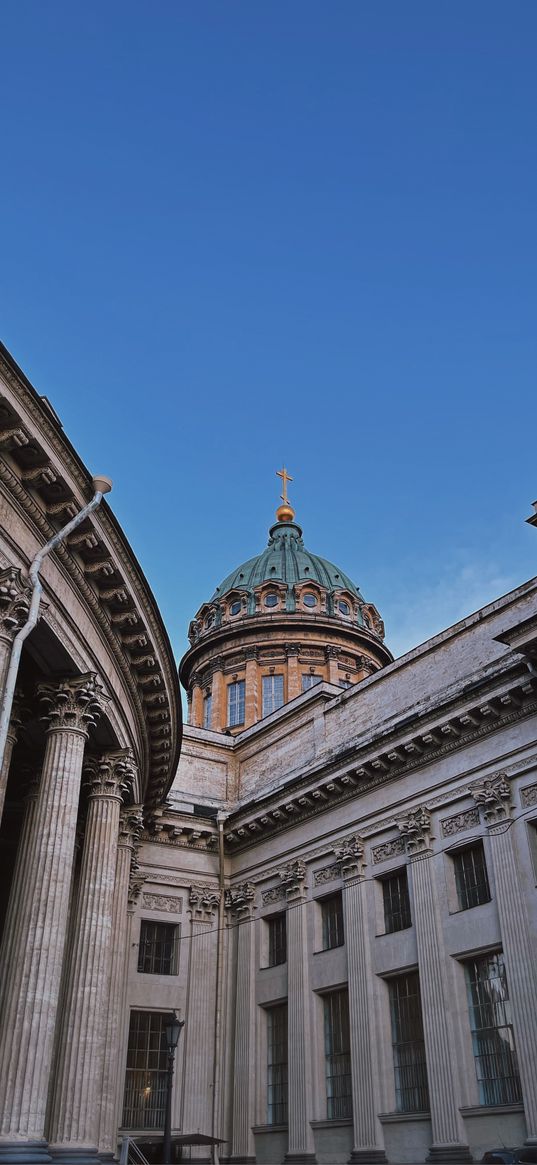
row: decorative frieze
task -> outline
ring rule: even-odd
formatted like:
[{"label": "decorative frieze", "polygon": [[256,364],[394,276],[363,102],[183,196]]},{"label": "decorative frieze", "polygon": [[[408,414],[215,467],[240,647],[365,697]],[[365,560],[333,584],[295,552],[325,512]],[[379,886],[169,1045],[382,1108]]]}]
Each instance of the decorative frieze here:
[{"label": "decorative frieze", "polygon": [[341,869],[339,861],[331,865],[322,868],[314,872],[314,885],[321,885],[340,878],[341,874]]},{"label": "decorative frieze", "polygon": [[284,886],[280,885],[278,886],[271,887],[262,892],[262,901],[263,905],[267,905],[284,900],[286,895]]},{"label": "decorative frieze", "polygon": [[504,772],[500,772],[490,777],[472,782],[469,787],[469,791],[479,807],[483,807],[486,825],[493,825],[509,819],[512,806],[511,795],[511,789]]},{"label": "decorative frieze", "polygon": [[476,808],[472,808],[441,820],[441,826],[443,837],[450,837],[474,827],[479,826],[480,822],[479,810]]},{"label": "decorative frieze", "polygon": [[180,898],[163,895],[148,893],[144,893],[142,897],[142,904],[145,908],[176,914],[182,913],[182,899]]},{"label": "decorative frieze", "polygon": [[429,850],[431,843],[431,823],[429,811],[424,807],[418,807],[399,819],[395,822],[405,840],[408,854],[413,857]]},{"label": "decorative frieze", "polygon": [[534,785],[527,786],[521,790],[521,804],[525,807],[530,807],[537,804],[537,784],[532,784]]},{"label": "decorative frieze", "polygon": [[406,854],[406,844],[404,838],[399,837],[373,847],[371,851],[374,865],[388,860],[394,857],[400,856]]}]

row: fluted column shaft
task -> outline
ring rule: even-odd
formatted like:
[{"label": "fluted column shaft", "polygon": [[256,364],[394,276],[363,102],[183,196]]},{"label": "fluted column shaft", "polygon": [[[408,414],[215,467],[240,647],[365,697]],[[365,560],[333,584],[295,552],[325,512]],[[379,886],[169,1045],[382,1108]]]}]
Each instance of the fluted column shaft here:
[{"label": "fluted column shaft", "polygon": [[[212,1115],[213,1055],[214,1051],[214,1010],[216,1002],[216,973],[217,919],[218,893],[213,891],[204,906],[203,894],[192,887],[190,901],[192,912],[189,960],[188,994],[185,1056],[184,1101],[182,1125],[184,1133],[210,1132]],[[193,1158],[207,1158],[207,1150],[199,1148],[191,1151]]]},{"label": "fluted column shaft", "polygon": [[43,1143],[47,1098],[61,974],[65,944],[77,815],[84,749],[89,725],[94,722],[99,709],[98,687],[94,676],[85,676],[56,685],[41,685],[39,690],[48,707],[51,725],[48,731],[41,783],[24,862],[24,896],[19,900],[20,923],[13,937],[10,964],[7,969],[0,1032],[0,1159],[3,1145],[15,1141]]},{"label": "fluted column shaft", "polygon": [[343,865],[344,889],[343,893],[345,938],[347,953],[353,1113],[353,1149],[350,1160],[354,1162],[382,1162],[386,1160],[382,1127],[378,1118],[380,1107],[378,1092],[378,1037],[375,1030],[373,977],[371,968],[370,941],[367,922],[366,881],[356,865]]},{"label": "fluted column shaft", "polygon": [[232,1151],[231,1160],[236,1164],[255,1161],[255,1146],[253,1132],[255,1108],[255,962],[254,924],[251,905],[246,901],[235,904],[238,922],[236,987],[233,1112]]},{"label": "fluted column shaft", "polygon": [[21,937],[21,930],[25,921],[22,907],[27,895],[27,884],[32,872],[32,867],[28,859],[30,841],[33,835],[39,785],[37,776],[31,783],[25,801],[23,821],[15,861],[12,882],[12,887],[7,909],[0,952],[0,1015],[2,1014],[4,997],[8,982],[8,969],[12,963],[13,949],[20,949],[21,941],[25,943],[25,936]]},{"label": "fluted column shaft", "polygon": [[129,950],[130,918],[128,908],[129,884],[134,850],[142,830],[142,812],[133,808],[122,812],[119,833],[112,910],[112,951],[102,1079],[98,1146],[100,1156],[115,1154],[117,1145],[119,1092],[118,1085],[118,1064],[122,1032],[124,989]]},{"label": "fluted column shaft", "polygon": [[13,752],[18,736],[22,721],[22,711],[19,700],[15,697],[12,709],[11,717],[5,745],[2,767],[0,773],[0,823],[2,819],[8,780]]},{"label": "fluted column shaft", "polygon": [[112,948],[111,936],[119,824],[123,789],[128,782],[130,757],[121,752],[92,761],[86,772],[90,789],[77,901],[75,911],[71,956],[67,976],[56,1062],[55,1083],[50,1122],[49,1141],[54,1144],[54,1152],[64,1157],[82,1148],[96,1157],[99,1131],[98,1092],[102,1082],[107,1008],[109,994]]},{"label": "fluted column shaft", "polygon": [[298,1165],[308,1162],[315,1162],[314,1141],[310,1122],[312,1118],[312,1071],[309,967],[307,933],[307,905],[304,878],[305,871],[301,863],[296,863],[291,867],[279,872],[286,888],[287,902],[288,1018],[288,1151],[285,1159]]}]

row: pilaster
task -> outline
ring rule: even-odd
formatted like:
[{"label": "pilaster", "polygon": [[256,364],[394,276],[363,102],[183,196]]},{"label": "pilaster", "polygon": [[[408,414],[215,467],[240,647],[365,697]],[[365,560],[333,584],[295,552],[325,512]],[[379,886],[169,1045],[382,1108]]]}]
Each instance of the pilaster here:
[{"label": "pilaster", "polygon": [[256,1073],[255,1022],[255,929],[254,915],[256,891],[253,884],[246,882],[234,887],[226,895],[226,906],[232,913],[238,929],[237,946],[233,1110],[232,1149],[229,1161],[236,1165],[246,1165],[255,1161],[255,1144],[252,1129],[255,1122],[255,1077]]},{"label": "pilaster", "polygon": [[212,690],[212,724],[214,730],[222,732],[227,727],[227,707],[226,694],[223,673],[223,662],[221,656],[214,657],[212,665],[212,678],[211,682]]},{"label": "pilaster", "polygon": [[326,649],[326,657],[328,665],[328,679],[330,683],[338,685],[340,676],[338,660],[341,654],[341,649],[334,646],[328,646]]},{"label": "pilaster", "polygon": [[438,918],[432,856],[430,816],[426,808],[421,807],[398,819],[397,825],[406,842],[412,876],[418,960],[433,1142],[427,1160],[433,1162],[460,1162],[473,1160],[464,1139],[464,1130],[459,1110],[459,1100],[455,1072],[456,1059],[449,1019],[450,1008],[445,971],[446,958],[443,943],[442,929]]},{"label": "pilaster", "polygon": [[[186,1039],[184,1061],[187,1069],[184,1074],[182,1131],[186,1134],[210,1130],[212,1115],[213,1060],[214,1046],[214,1015],[216,1003],[216,966],[218,910],[221,895],[218,887],[211,885],[192,885],[189,894],[191,925],[188,978]],[[209,1160],[206,1148],[192,1146],[191,1154],[193,1160]]]},{"label": "pilaster", "polygon": [[513,840],[511,790],[505,773],[497,773],[493,777],[472,782],[469,791],[483,814],[491,841],[489,849],[493,868],[497,904],[510,1000],[527,1129],[527,1144],[537,1144],[537,1015],[535,1003],[537,996],[537,953],[534,949]]},{"label": "pilaster", "polygon": [[345,935],[347,951],[349,1007],[352,1076],[353,1122],[353,1148],[349,1161],[371,1165],[386,1161],[383,1132],[378,1116],[380,1105],[378,1090],[379,1075],[378,1054],[379,1036],[375,1029],[374,999],[375,995],[374,978],[371,965],[371,938],[368,931],[365,868],[363,839],[353,834],[333,848],[336,860],[341,863]]},{"label": "pilaster", "polygon": [[287,663],[287,690],[286,703],[301,694],[301,680],[299,672],[299,662],[300,644],[296,643],[286,643],[285,648]]},{"label": "pilaster", "polygon": [[279,869],[279,875],[286,894],[287,910],[288,1013],[288,1149],[285,1160],[300,1165],[310,1165],[316,1161],[314,1140],[310,1122],[313,1116],[313,1089],[312,1085],[310,996],[307,924],[307,900],[306,869],[304,861],[296,860]]},{"label": "pilaster", "polygon": [[247,648],[245,654],[246,658],[245,669],[245,726],[246,728],[257,722],[259,718],[258,707],[258,679],[257,646]]},{"label": "pilaster", "polygon": [[48,1160],[44,1138],[47,1098],[65,941],[79,795],[84,749],[90,727],[94,724],[105,702],[101,686],[93,673],[39,686],[38,691],[49,723],[41,781],[21,872],[23,889],[19,903],[20,924],[13,937],[4,993],[4,1007],[0,1031],[0,1160],[12,1160],[14,1152],[25,1160]]}]

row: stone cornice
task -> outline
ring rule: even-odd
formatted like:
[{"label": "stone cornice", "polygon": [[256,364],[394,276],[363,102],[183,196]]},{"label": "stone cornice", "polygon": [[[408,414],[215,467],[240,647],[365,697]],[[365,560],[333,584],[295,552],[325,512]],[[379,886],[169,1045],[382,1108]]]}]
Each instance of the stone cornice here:
[{"label": "stone cornice", "polygon": [[226,831],[226,845],[232,853],[330,808],[441,758],[537,711],[537,701],[533,683],[524,676],[515,679],[505,676],[503,690],[494,689],[494,694],[489,694],[490,682],[474,693],[475,703],[460,710],[458,715],[450,714],[440,719],[437,708],[435,718],[429,727],[424,717],[417,733],[403,735],[394,727],[390,735],[362,749],[357,748],[352,756],[347,759],[347,752],[334,758],[324,758],[313,772],[310,766],[307,772],[249,805],[242,806],[229,816]]},{"label": "stone cornice", "polygon": [[[55,553],[104,636],[115,663],[133,702],[142,748],[142,771],[148,778],[146,801],[151,806],[162,801],[172,782],[178,758],[181,731],[179,687],[170,643],[150,588],[110,508],[105,502]],[[40,398],[4,347],[0,345],[0,374],[15,397],[0,395],[0,480],[35,527],[40,541],[47,539],[93,495],[92,479],[56,420],[50,407]]]}]

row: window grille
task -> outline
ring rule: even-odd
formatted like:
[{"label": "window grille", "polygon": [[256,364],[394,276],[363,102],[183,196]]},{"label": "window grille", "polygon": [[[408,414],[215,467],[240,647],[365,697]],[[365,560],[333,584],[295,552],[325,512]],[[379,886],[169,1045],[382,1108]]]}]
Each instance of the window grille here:
[{"label": "window grille", "polygon": [[267,919],[268,931],[268,966],[275,966],[285,963],[287,958],[286,941],[286,914],[281,914]]},{"label": "window grille", "polygon": [[344,942],[344,932],[342,899],[341,892],[324,899],[321,903],[322,921],[322,949],[325,950],[341,946]]},{"label": "window grille", "polygon": [[322,681],[322,676],[317,675],[313,674],[302,674],[302,691],[308,690],[315,686]]},{"label": "window grille", "polygon": [[288,1123],[288,1012],[287,1003],[267,1009],[267,1124],[272,1125],[280,1125]]},{"label": "window grille", "polygon": [[429,1110],[429,1102],[419,980],[417,971],[409,974],[398,976],[389,982],[395,1086],[396,1110],[401,1112],[424,1111]]},{"label": "window grille", "polygon": [[352,1117],[352,1087],[349,1024],[348,993],[345,989],[329,993],[324,1000],[325,1065],[327,1100],[327,1119],[333,1119]]},{"label": "window grille", "polygon": [[164,1125],[167,1081],[167,1052],[165,1034],[165,1026],[170,1014],[132,1011],[130,1019],[124,1103],[122,1123],[126,1129],[162,1129]]},{"label": "window grille", "polygon": [[469,962],[466,967],[470,1018],[474,1056],[481,1105],[511,1104],[518,1103],[522,1099],[512,1025],[511,1010],[503,957],[502,953],[495,953]]},{"label": "window grille", "polygon": [[141,922],[138,961],[138,972],[150,974],[173,975],[177,973],[178,938],[178,926],[173,924],[143,920]]},{"label": "window grille", "polygon": [[407,871],[404,869],[382,880],[384,911],[385,933],[391,933],[402,930],[411,926],[411,918],[408,886]]},{"label": "window grille", "polygon": [[489,901],[491,897],[484,852],[482,842],[454,853],[453,858],[459,906],[462,911]]},{"label": "window grille", "polygon": [[204,729],[210,729],[211,725],[212,707],[212,693],[207,693],[204,699],[203,712],[203,725]]},{"label": "window grille", "polygon": [[264,676],[262,682],[262,696],[263,718],[284,705],[284,678],[282,674],[274,675]]},{"label": "window grille", "polygon": [[231,727],[240,725],[244,723],[245,709],[245,681],[241,680],[228,685],[228,725]]}]

